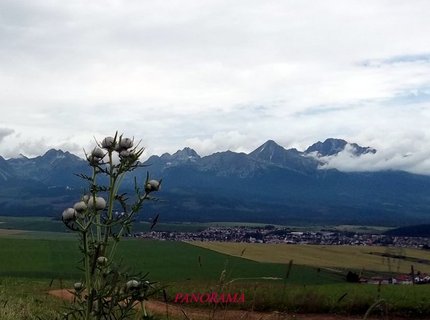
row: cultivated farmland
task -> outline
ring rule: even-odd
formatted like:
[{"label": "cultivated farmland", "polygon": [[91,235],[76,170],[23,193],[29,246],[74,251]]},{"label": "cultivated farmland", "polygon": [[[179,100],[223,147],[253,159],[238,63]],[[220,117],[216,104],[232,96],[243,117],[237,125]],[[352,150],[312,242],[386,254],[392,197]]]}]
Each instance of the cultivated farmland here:
[{"label": "cultivated farmland", "polygon": [[430,252],[422,250],[406,248],[394,248],[366,246],[330,246],[308,245],[268,244],[236,243],[216,242],[192,242],[192,244],[200,247],[235,256],[241,256],[247,259],[260,262],[283,263],[287,263],[292,259],[295,264],[316,267],[348,269],[385,272],[401,272],[405,273],[409,272],[412,263],[417,271],[430,273],[430,265],[425,263],[411,262],[402,259],[388,258],[380,255],[383,254],[399,255],[420,260],[430,260]]}]

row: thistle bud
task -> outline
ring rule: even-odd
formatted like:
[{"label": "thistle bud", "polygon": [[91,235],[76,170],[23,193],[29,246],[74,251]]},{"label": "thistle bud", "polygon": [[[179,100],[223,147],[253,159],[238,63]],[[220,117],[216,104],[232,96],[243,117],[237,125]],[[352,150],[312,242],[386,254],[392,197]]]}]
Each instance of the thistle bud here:
[{"label": "thistle bud", "polygon": [[119,146],[122,150],[131,148],[133,145],[133,141],[129,138],[121,138],[121,140],[119,142]]},{"label": "thistle bud", "polygon": [[109,136],[109,137],[104,138],[101,144],[102,146],[102,148],[109,150],[113,150],[114,146],[114,138]]},{"label": "thistle bud", "polygon": [[160,181],[156,180],[150,180],[146,183],[145,188],[145,192],[149,193],[154,191],[158,191],[160,187]]},{"label": "thistle bud", "polygon": [[101,197],[95,197],[95,203],[94,201],[94,197],[90,197],[88,201],[88,208],[92,209],[94,208],[97,210],[102,210],[106,208],[106,201]]},{"label": "thistle bud", "polygon": [[82,201],[86,204],[87,204],[91,196],[92,195],[87,194],[82,197]]},{"label": "thistle bud", "polygon": [[80,201],[80,202],[75,203],[73,209],[74,207],[75,211],[79,213],[83,213],[87,208],[87,206],[85,202],[84,201]]},{"label": "thistle bud", "polygon": [[97,258],[97,264],[103,266],[107,264],[108,260],[106,257],[102,256],[101,256]]},{"label": "thistle bud", "polygon": [[74,284],[74,289],[79,292],[80,291],[83,289],[83,284],[80,282],[78,282]]},{"label": "thistle bud", "polygon": [[126,283],[126,289],[129,290],[135,289],[139,287],[140,286],[140,282],[136,280],[131,280]]},{"label": "thistle bud", "polygon": [[62,218],[64,222],[65,221],[75,220],[77,215],[76,210],[72,208],[67,208],[69,209],[64,210],[62,214]]},{"label": "thistle bud", "polygon": [[87,156],[87,160],[90,164],[91,166],[95,166],[99,164],[101,159],[101,158],[96,157],[91,154]]},{"label": "thistle bud", "polygon": [[129,158],[131,154],[131,152],[127,150],[122,150],[119,154],[120,158]]},{"label": "thistle bud", "polygon": [[92,152],[91,155],[92,157],[102,159],[105,155],[102,149],[101,149],[97,147],[95,147]]}]

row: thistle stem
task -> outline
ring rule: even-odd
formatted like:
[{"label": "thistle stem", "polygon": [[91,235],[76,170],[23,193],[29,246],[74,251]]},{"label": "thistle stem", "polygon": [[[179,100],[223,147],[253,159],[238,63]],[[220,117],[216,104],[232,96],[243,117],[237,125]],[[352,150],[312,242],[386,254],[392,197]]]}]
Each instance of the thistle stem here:
[{"label": "thistle stem", "polygon": [[[100,219],[100,215],[98,214],[97,213],[95,208],[96,206],[96,189],[95,191],[96,183],[96,177],[97,173],[96,171],[96,167],[93,167],[92,182],[92,189],[93,187],[92,195],[93,199],[94,209],[96,216],[96,220],[99,225],[101,221]],[[101,228],[98,226],[96,226],[97,241],[100,241],[101,239]]]},{"label": "thistle stem", "polygon": [[109,235],[110,237],[111,228],[110,224],[112,223],[113,213],[113,206],[114,200],[116,193],[116,188],[117,176],[114,172],[114,167],[112,161],[112,151],[109,151],[109,193],[108,214],[107,212],[108,220],[108,225],[104,227],[105,230],[103,243],[102,246],[102,253],[104,256],[108,245]]},{"label": "thistle stem", "polygon": [[85,319],[88,320],[90,319],[90,315],[92,308],[92,297],[93,289],[91,276],[90,271],[90,257],[89,246],[88,242],[87,229],[82,232],[83,237],[84,253],[85,275],[85,282],[87,290],[88,296],[87,304],[87,308],[85,316]]}]

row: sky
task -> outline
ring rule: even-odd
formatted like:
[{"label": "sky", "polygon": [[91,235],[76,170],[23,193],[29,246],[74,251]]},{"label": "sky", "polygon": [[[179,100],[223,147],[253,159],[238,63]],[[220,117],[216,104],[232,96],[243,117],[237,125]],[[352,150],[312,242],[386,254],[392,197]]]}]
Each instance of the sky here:
[{"label": "sky", "polygon": [[430,1],[364,0],[321,1],[307,0],[254,1],[194,0],[169,1],[121,0],[64,1],[60,0],[0,0],[0,153],[4,158],[41,155],[50,148],[60,148],[80,155],[94,144],[94,138],[99,140],[118,131],[142,141],[148,155],[175,151],[189,145],[202,155],[227,150],[249,153],[270,138],[285,147],[302,150],[317,141],[331,137],[340,138],[377,149],[377,154],[354,158],[347,150],[338,156],[327,159],[327,166],[348,170],[400,169],[418,173],[430,173],[430,32]]}]

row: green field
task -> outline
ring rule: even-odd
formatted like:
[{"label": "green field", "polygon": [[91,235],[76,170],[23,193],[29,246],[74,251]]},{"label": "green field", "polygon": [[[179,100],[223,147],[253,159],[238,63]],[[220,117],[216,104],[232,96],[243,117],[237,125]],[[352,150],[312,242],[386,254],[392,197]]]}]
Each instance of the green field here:
[{"label": "green field", "polygon": [[[430,260],[430,252],[422,250],[406,248],[399,248],[387,249],[387,247],[351,246],[298,245],[278,244],[227,243],[227,242],[192,242],[194,245],[234,256],[239,256],[259,262],[286,263],[292,259],[296,264],[317,267],[363,270],[369,271],[390,272],[401,272],[406,273],[410,272],[411,262],[392,258],[388,259],[372,253],[384,253],[393,251],[398,254],[413,258]],[[428,264],[414,262],[415,271],[430,273],[430,265]]]},{"label": "green field", "polygon": [[[226,255],[184,243],[176,242],[129,239],[120,244],[118,257],[135,272],[149,272],[151,279],[159,281],[215,281],[225,268],[231,278],[284,277],[286,270],[286,264],[262,263]],[[68,239],[64,238],[56,240],[52,239],[25,239],[11,236],[0,238],[0,275],[6,276],[54,279],[75,279],[81,275],[77,268],[80,257],[76,241],[72,238]],[[315,268],[303,266],[293,266],[290,279],[291,283],[310,284],[322,284],[340,280],[336,274],[326,272],[322,273]]]},{"label": "green field", "polygon": [[[48,217],[18,217],[0,216],[0,230],[19,230],[41,232],[68,232],[68,230],[60,220]],[[208,227],[209,224],[174,223],[160,223],[156,225],[155,230],[160,231],[196,232],[201,231]],[[151,224],[148,222],[139,222],[133,225],[133,232],[145,232],[149,231]]]},{"label": "green field", "polygon": [[[0,236],[3,229],[4,230],[19,230],[41,232],[68,232],[68,230],[60,220],[49,217],[20,217],[0,216]],[[172,231],[181,232],[199,232],[209,227],[218,226],[232,227],[233,226],[260,227],[264,227],[265,224],[258,223],[236,222],[220,222],[198,223],[189,223],[185,222],[177,223],[165,223],[161,222],[156,225],[154,230],[159,231],[164,231],[168,232]],[[152,223],[142,221],[133,225],[133,232],[148,232]]]},{"label": "green field", "polygon": [[[133,239],[125,239],[120,244],[117,258],[133,272],[149,273],[148,278],[166,286],[168,300],[172,301],[177,292],[206,292],[212,290],[223,290],[232,292],[243,291],[246,297],[246,304],[232,307],[246,310],[277,311],[292,313],[336,313],[345,315],[354,314],[363,316],[367,309],[376,301],[381,301],[381,306],[375,309],[376,314],[401,315],[416,319],[430,315],[430,285],[415,286],[371,285],[349,284],[344,281],[346,269],[390,271],[382,256],[368,255],[368,251],[385,252],[386,248],[363,247],[277,245],[234,243],[190,243]],[[77,239],[73,234],[59,232],[59,222],[45,218],[0,218],[1,223],[0,228],[0,320],[20,319],[55,319],[54,315],[61,311],[66,304],[46,294],[51,288],[70,288],[75,281],[81,280],[82,274],[78,268],[80,257]],[[405,255],[418,258],[430,259],[428,252],[407,249],[401,251]],[[191,230],[203,227],[181,224],[180,228]],[[226,279],[221,284],[219,280],[222,270],[226,270]],[[393,258],[391,264],[392,271],[396,271],[397,263]],[[400,268],[408,269],[409,263],[403,261]],[[288,274],[288,262],[294,260],[292,268]],[[166,228],[176,228],[178,224],[170,224]],[[41,224],[45,229],[40,232]]]},{"label": "green field", "polygon": [[[49,217],[20,217],[0,216],[0,234],[6,230],[21,230],[39,232],[69,232],[60,220]],[[251,227],[263,227],[268,224],[243,222],[224,222],[211,222],[203,223],[185,222],[175,223],[171,222],[167,223],[161,222],[155,226],[155,231],[164,231],[169,232],[173,231],[180,232],[199,232],[209,227],[232,227],[236,226]],[[310,231],[333,230],[353,232],[361,233],[366,232],[371,232],[375,234],[382,233],[390,229],[386,227],[364,226],[343,225],[333,226],[291,226],[273,225],[277,227],[287,227],[291,230],[300,231]],[[133,227],[133,232],[146,232],[150,230],[151,223],[142,221],[137,223]]]},{"label": "green field", "polygon": [[[283,264],[261,263],[237,257],[233,257],[184,243],[174,242],[127,239],[120,244],[118,257],[129,267],[131,272],[149,272],[149,279],[154,280],[167,287],[168,298],[172,299],[177,292],[184,292],[206,291],[217,286],[222,271],[226,270],[226,282],[231,290],[245,290],[249,299],[254,295],[256,286],[263,288],[283,288],[284,279],[275,280],[266,278],[284,278],[288,267]],[[47,295],[48,290],[56,288],[70,288],[74,282],[80,279],[82,275],[77,268],[80,257],[76,239],[64,235],[55,240],[50,233],[48,239],[26,238],[22,235],[3,235],[0,239],[0,319],[37,319],[36,315],[50,319],[54,319],[52,315],[64,307],[64,303]],[[288,284],[295,286],[338,283],[343,280],[338,275],[328,272],[320,272],[315,268],[300,266],[293,266],[288,279]],[[272,305],[267,306],[276,307],[276,300]],[[248,308],[249,304],[242,306]]]}]

